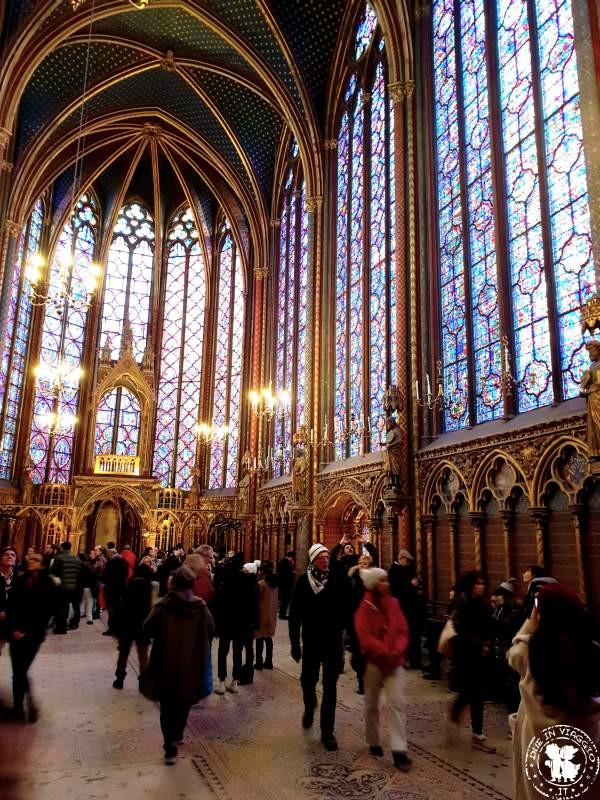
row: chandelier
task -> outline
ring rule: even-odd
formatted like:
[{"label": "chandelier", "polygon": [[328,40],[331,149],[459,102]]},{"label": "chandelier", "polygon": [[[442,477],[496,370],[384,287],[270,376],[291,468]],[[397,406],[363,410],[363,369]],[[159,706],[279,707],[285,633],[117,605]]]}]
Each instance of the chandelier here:
[{"label": "chandelier", "polygon": [[74,367],[64,359],[53,366],[41,362],[35,369],[38,384],[45,383],[50,385],[52,396],[51,408],[55,409],[39,416],[39,422],[51,435],[57,433],[66,433],[72,430],[78,421],[75,415],[67,413],[59,413],[58,408],[63,387],[77,387],[83,374],[83,370],[79,367]]},{"label": "chandelier", "polygon": [[[150,1],[151,0],[127,0],[128,3],[137,9],[141,10],[147,7]],[[85,4],[86,0],[71,0],[71,4],[73,11],[78,11],[79,7]]]},{"label": "chandelier", "polygon": [[278,415],[284,416],[290,405],[291,397],[289,391],[282,389],[277,392],[277,394],[273,394],[271,384],[267,387],[262,387],[258,389],[251,389],[248,394],[252,413],[258,418],[265,417],[270,419]]},{"label": "chandelier", "polygon": [[223,440],[228,436],[229,428],[226,424],[221,425],[204,423],[200,423],[197,427],[197,433],[199,438],[203,443],[208,444],[214,441],[219,441]]},{"label": "chandelier", "polygon": [[58,317],[62,316],[67,307],[82,311],[89,308],[102,271],[98,264],[91,264],[79,284],[73,287],[71,277],[72,268],[74,263],[72,255],[64,251],[58,258],[59,268],[57,279],[52,281],[44,292],[40,288],[43,278],[44,258],[39,254],[35,254],[26,266],[26,277],[30,284],[29,301],[33,306],[54,305]]}]

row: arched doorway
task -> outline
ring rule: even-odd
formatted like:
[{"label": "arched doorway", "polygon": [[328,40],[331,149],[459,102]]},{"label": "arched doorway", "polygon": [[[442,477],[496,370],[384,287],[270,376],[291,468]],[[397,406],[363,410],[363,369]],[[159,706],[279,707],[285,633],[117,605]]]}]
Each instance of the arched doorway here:
[{"label": "arched doorway", "polygon": [[135,509],[123,498],[110,498],[105,500],[100,500],[96,503],[95,508],[90,516],[91,524],[88,528],[88,533],[85,550],[90,549],[95,546],[107,546],[109,542],[114,542],[119,551],[129,544],[134,553],[139,554],[141,542],[141,521]]},{"label": "arched doorway", "polygon": [[344,536],[350,539],[356,552],[360,553],[362,541],[369,539],[369,516],[367,507],[361,503],[354,497],[348,493],[342,493],[337,495],[330,506],[326,510],[322,519],[322,542],[330,549],[340,542]]}]

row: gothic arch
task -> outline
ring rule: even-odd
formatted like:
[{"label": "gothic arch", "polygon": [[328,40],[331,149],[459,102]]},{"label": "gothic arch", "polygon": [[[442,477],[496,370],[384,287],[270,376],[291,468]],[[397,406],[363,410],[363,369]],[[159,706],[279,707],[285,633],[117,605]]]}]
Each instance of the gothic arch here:
[{"label": "gothic arch", "polygon": [[142,495],[133,488],[126,486],[123,482],[119,483],[115,482],[106,484],[98,488],[85,502],[81,507],[75,507],[72,520],[72,530],[78,534],[83,527],[84,520],[92,511],[96,502],[109,500],[117,502],[122,499],[129,504],[139,517],[142,527],[142,533],[154,529],[153,513]]},{"label": "gothic arch", "polygon": [[551,485],[556,485],[567,495],[571,504],[575,504],[585,490],[585,482],[589,475],[588,452],[587,446],[582,440],[568,436],[562,436],[548,446],[542,454],[535,471],[532,482],[532,496],[533,504],[537,507],[545,507]]},{"label": "gothic arch", "polygon": [[471,495],[467,487],[467,483],[463,475],[456,466],[446,460],[437,465],[427,479],[422,496],[422,513],[426,515],[431,514],[437,503],[443,505],[447,513],[451,514],[459,493],[465,497],[470,510],[474,510]]},{"label": "gothic arch", "polygon": [[500,508],[504,508],[515,488],[519,487],[531,503],[531,488],[518,461],[509,454],[501,450],[496,450],[486,455],[478,466],[472,481],[471,492],[472,511],[481,510],[485,493],[490,492],[499,503]]}]

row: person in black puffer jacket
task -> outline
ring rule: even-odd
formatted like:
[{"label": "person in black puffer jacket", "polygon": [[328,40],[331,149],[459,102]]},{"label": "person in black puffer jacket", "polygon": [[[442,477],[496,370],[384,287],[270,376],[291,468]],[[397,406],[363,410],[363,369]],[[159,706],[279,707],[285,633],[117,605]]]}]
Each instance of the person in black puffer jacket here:
[{"label": "person in black puffer jacket", "polygon": [[81,588],[80,580],[81,570],[81,560],[71,552],[71,544],[68,540],[60,545],[60,553],[54,560],[49,572],[60,580],[60,602],[55,617],[54,634],[63,634],[67,633],[67,620],[70,606],[74,614],[69,625],[69,629],[77,629],[80,621],[80,610]]},{"label": "person in black puffer jacket", "polygon": [[154,572],[149,565],[142,563],[136,567],[133,579],[128,583],[119,606],[113,620],[113,628],[118,637],[118,657],[113,688],[123,690],[129,654],[134,641],[136,645],[139,661],[140,677],[144,672],[148,663],[148,652],[149,640],[142,636],[143,625],[152,608],[152,596]]}]

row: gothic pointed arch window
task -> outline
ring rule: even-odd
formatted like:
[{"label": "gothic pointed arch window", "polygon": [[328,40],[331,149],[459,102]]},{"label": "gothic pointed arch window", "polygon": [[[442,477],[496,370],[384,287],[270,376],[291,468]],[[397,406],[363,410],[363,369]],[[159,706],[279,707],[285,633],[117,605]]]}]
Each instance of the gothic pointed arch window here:
[{"label": "gothic pointed arch window", "polygon": [[13,476],[13,462],[17,437],[30,336],[32,305],[30,298],[31,287],[29,268],[36,269],[35,259],[38,254],[42,230],[44,211],[43,201],[39,199],[20,235],[14,269],[11,278],[9,303],[5,334],[2,346],[0,368],[0,478],[10,480]]},{"label": "gothic pointed arch window", "polygon": [[[570,0],[491,0],[435,0],[433,7],[433,86],[437,189],[439,307],[440,311],[442,378],[445,395],[450,400],[444,412],[445,430],[454,430],[516,412],[525,411],[576,396],[585,353],[579,322],[579,307],[594,293],[595,283],[572,8]],[[510,397],[504,397],[502,375],[509,367],[517,382]]]},{"label": "gothic pointed arch window", "polygon": [[50,295],[64,300],[46,303],[41,339],[40,362],[35,392],[33,418],[30,443],[30,458],[33,466],[32,477],[33,482],[69,483],[71,477],[75,422],[78,414],[80,373],[88,314],[87,299],[94,270],[93,261],[97,244],[99,222],[97,202],[91,194],[83,194],[78,201],[71,219],[63,228],[53,254],[48,278]]},{"label": "gothic pointed arch window", "polygon": [[192,212],[189,208],[175,214],[167,230],[167,261],[162,342],[160,353],[160,376],[158,394],[153,474],[166,487],[190,489],[192,471],[195,467],[203,352],[206,293],[206,265],[198,231]]},{"label": "gothic pointed arch window", "polygon": [[306,207],[306,196],[297,145],[294,140],[291,145],[285,176],[280,208],[278,268],[274,287],[275,295],[275,391],[288,390],[295,403],[286,409],[284,414],[275,418],[273,455],[276,477],[289,472],[292,447],[292,434],[305,423],[304,413],[306,384],[307,283],[308,251],[308,217]]},{"label": "gothic pointed arch window", "polygon": [[111,357],[114,361],[119,358],[123,331],[126,325],[130,326],[132,334],[132,350],[137,362],[141,361],[146,346],[150,316],[155,238],[155,226],[151,213],[139,202],[130,202],[121,209],[114,227],[105,276],[100,345],[101,349],[108,339],[110,343]]},{"label": "gothic pointed arch window", "polygon": [[218,250],[218,297],[217,301],[218,315],[215,342],[215,362],[212,425],[217,426],[227,425],[228,429],[227,438],[211,443],[209,489],[230,488],[237,486],[242,364],[245,305],[244,278],[241,260],[229,223],[225,221],[221,227]]},{"label": "gothic pointed arch window", "polygon": [[136,394],[126,387],[119,386],[113,388],[102,396],[96,412],[96,422],[94,442],[94,455],[100,455],[113,454],[127,456],[137,456],[139,447],[140,419],[140,403]]},{"label": "gothic pointed arch window", "polygon": [[394,138],[392,104],[387,85],[387,66],[385,45],[374,10],[366,4],[351,47],[350,71],[343,90],[337,139],[335,328],[334,439],[336,460],[356,455],[364,448],[378,448],[382,421],[382,402],[385,389],[396,382],[396,315]]}]

